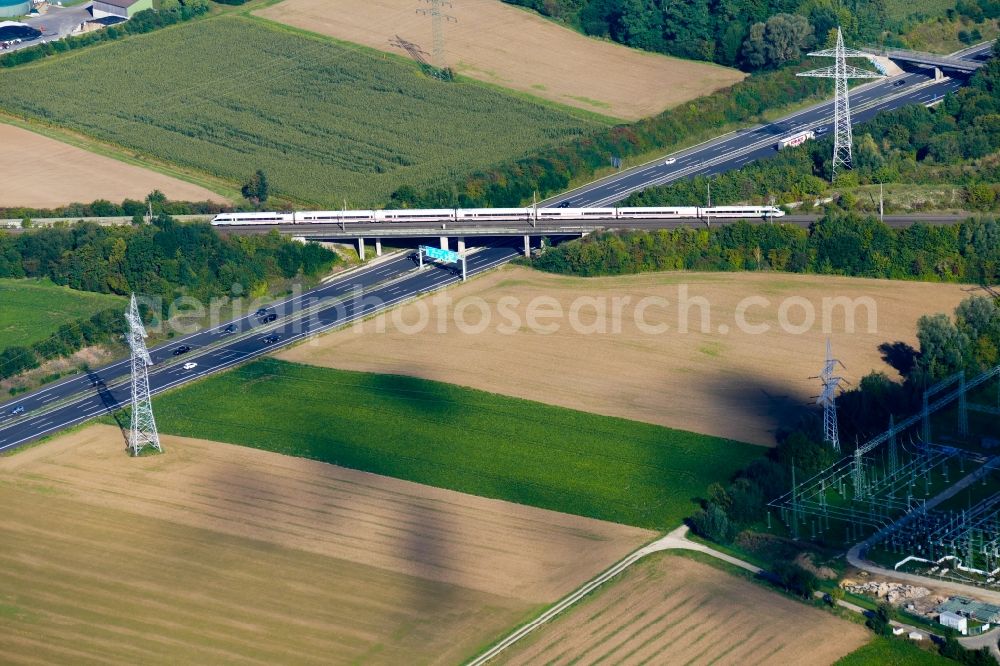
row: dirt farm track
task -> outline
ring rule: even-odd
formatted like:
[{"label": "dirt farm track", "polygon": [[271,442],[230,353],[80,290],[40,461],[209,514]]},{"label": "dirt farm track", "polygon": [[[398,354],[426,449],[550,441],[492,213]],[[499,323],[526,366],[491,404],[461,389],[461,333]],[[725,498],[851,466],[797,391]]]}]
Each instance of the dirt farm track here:
[{"label": "dirt farm track", "polygon": [[480,498],[238,446],[165,436],[165,454],[134,459],[125,456],[121,431],[98,424],[0,459],[0,534],[0,653],[5,663],[299,663],[454,664],[466,659],[546,604],[554,601],[654,536],[644,530]]},{"label": "dirt farm track", "polygon": [[547,664],[553,666],[606,663],[623,665],[656,664],[711,664],[741,666],[776,664],[811,666],[829,664],[863,645],[871,636],[865,628],[785,597],[701,563],[665,552],[644,559],[566,613],[502,654],[496,663],[515,665]]},{"label": "dirt farm track", "polygon": [[[445,24],[445,63],[460,74],[570,106],[628,120],[639,119],[737,82],[745,76],[739,71],[702,62],[689,61],[631,49],[608,41],[589,38],[535,14],[495,0],[466,0],[442,7],[442,13],[455,18]],[[398,37],[415,44],[431,58],[432,36],[430,17],[415,13],[415,3],[408,0],[286,0],[256,13],[262,17],[407,57],[406,52],[391,44]]]},{"label": "dirt farm track", "polygon": [[[611,278],[568,278],[511,266],[438,295],[411,303],[385,316],[336,332],[279,353],[286,360],[352,370],[411,375],[572,408],[759,444],[774,445],[773,431],[792,411],[802,409],[820,389],[814,377],[822,369],[827,334],[822,329],[822,302],[824,297],[868,298],[874,306],[871,332],[865,307],[856,309],[855,333],[848,333],[843,309],[833,309],[829,319],[835,354],[847,365],[842,374],[854,384],[874,369],[898,376],[881,358],[879,344],[898,341],[915,344],[915,322],[925,313],[950,312],[968,293],[957,285],[766,273],[663,273]],[[687,333],[680,332],[678,315],[683,297],[708,303],[709,327],[703,330],[700,309],[693,306]],[[779,325],[781,303],[789,302],[789,324],[802,325],[806,303],[815,311],[815,324],[801,333],[788,332]],[[737,307],[746,298],[760,299],[747,312],[748,323],[770,326],[766,333],[746,332],[735,325]],[[650,325],[666,324],[670,330],[645,333],[634,324],[638,304],[650,296],[667,300],[645,310],[642,319]],[[533,302],[563,316],[539,318],[548,331],[528,327],[527,307]],[[614,298],[630,299],[615,316]],[[604,307],[604,331],[598,330],[598,308]],[[573,327],[574,303],[580,328]],[[466,327],[455,325],[459,314]],[[489,324],[481,326],[484,310]]]}]

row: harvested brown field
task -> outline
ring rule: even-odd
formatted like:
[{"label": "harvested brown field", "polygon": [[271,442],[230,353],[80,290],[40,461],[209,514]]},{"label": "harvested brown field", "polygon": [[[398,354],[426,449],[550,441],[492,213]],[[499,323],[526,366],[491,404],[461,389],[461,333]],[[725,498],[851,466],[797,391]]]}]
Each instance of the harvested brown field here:
[{"label": "harvested brown field", "polygon": [[[922,314],[951,311],[968,294],[958,285],[772,273],[662,273],[610,278],[570,278],[512,266],[428,299],[417,301],[359,326],[341,330],[280,353],[282,359],[352,370],[411,375],[605,415],[615,416],[759,444],[772,445],[775,428],[819,392],[816,377],[823,365],[828,322],[835,355],[845,363],[844,377],[855,384],[873,369],[899,376],[882,358],[879,345],[901,341],[915,346],[915,324]],[[832,307],[824,318],[823,298],[868,299],[855,309],[855,333],[848,333],[844,307]],[[736,325],[739,304],[750,304],[744,315],[748,324],[770,326],[763,334]],[[681,302],[688,301],[688,332],[681,332]],[[640,329],[635,320],[641,315],[640,322],[654,327],[667,324],[669,331]],[[810,308],[815,316],[814,324],[798,334],[795,327],[805,325]],[[528,308],[535,306],[536,326],[528,326]],[[788,329],[779,322],[784,303]],[[869,329],[868,306],[875,312]],[[708,312],[708,325],[703,327],[702,312]],[[551,310],[562,316],[542,316]]]},{"label": "harvested brown field", "polygon": [[540,604],[554,601],[653,536],[643,530],[475,497],[248,448],[183,438],[164,437],[165,454],[134,459],[125,456],[121,433],[111,426],[94,426],[0,460],[0,499],[6,509],[0,523],[5,548],[0,549],[0,649],[7,661],[169,663],[458,663],[536,611]]},{"label": "harvested brown field", "polygon": [[[665,109],[740,81],[745,75],[739,71],[707,63],[684,60],[635,50],[607,41],[589,38],[528,11],[493,0],[464,0],[441,10],[457,20],[445,24],[445,64],[460,74],[578,108],[628,120],[654,115]],[[430,17],[417,14],[412,0],[287,0],[255,13],[289,25],[408,57],[406,51],[390,44],[400,38],[417,46],[430,60],[433,45]]]},{"label": "harvested brown field", "polygon": [[161,190],[170,200],[227,202],[224,198],[209,190],[190,183],[88,151],[15,126],[0,123],[0,143],[4,148],[4,158],[0,165],[0,207],[54,208],[76,202],[87,203],[101,198],[118,203],[127,198],[141,200],[154,190]]},{"label": "harvested brown field", "polygon": [[871,636],[863,627],[795,601],[704,564],[680,556],[657,554],[643,560],[562,616],[539,629],[498,658],[497,664],[704,664],[780,664],[817,666],[834,662],[865,644]]}]

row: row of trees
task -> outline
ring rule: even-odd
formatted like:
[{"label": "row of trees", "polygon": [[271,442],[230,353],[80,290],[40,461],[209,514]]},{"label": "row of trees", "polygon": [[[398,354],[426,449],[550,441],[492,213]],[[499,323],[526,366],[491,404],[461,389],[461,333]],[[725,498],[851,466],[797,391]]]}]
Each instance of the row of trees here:
[{"label": "row of trees", "polygon": [[0,351],[0,379],[5,379],[38,367],[44,361],[69,355],[87,346],[119,341],[125,332],[125,322],[122,309],[110,309],[96,313],[88,318],[83,318],[61,325],[53,336],[29,346],[14,345]]},{"label": "row of trees", "polygon": [[0,55],[0,67],[13,67],[35,61],[51,55],[86,47],[96,43],[118,39],[129,35],[146,33],[200,16],[209,11],[208,0],[162,0],[161,10],[144,10],[137,13],[127,22],[103,29],[40,44]]},{"label": "row of trees", "polygon": [[[1000,168],[995,160],[984,159],[1000,150],[1000,60],[993,59],[973,76],[968,86],[946,97],[936,109],[913,105],[882,113],[855,129],[854,170],[838,175],[837,188],[876,183],[947,184],[960,186],[965,198],[963,205],[972,210],[996,210],[1000,205]],[[829,193],[832,149],[831,138],[780,151],[773,158],[749,164],[741,169],[714,177],[711,182],[714,201],[733,203],[743,201],[768,202],[772,196],[779,202],[802,201]],[[660,187],[650,188],[627,199],[624,205],[686,205],[703,200],[706,184],[704,177]]]},{"label": "row of trees", "polygon": [[90,203],[74,203],[54,209],[44,209],[24,207],[0,207],[0,219],[12,219],[59,218],[70,220],[91,217],[129,217],[141,219],[146,216],[151,207],[154,214],[179,215],[214,215],[231,209],[227,205],[209,201],[194,202],[170,201],[162,192],[155,190],[143,200],[126,199],[120,203],[114,203],[100,198]]},{"label": "row of trees", "polygon": [[[874,42],[902,29],[902,24],[893,24],[884,0],[701,0],[504,0],[511,3],[526,6],[571,25],[590,35],[605,37],[629,46],[688,58],[713,61],[730,66],[739,66],[749,71],[778,66],[786,62],[798,60],[806,49],[815,44],[825,44],[832,29],[842,25],[850,39],[863,42]],[[913,14],[921,9],[914,5]]]},{"label": "row of trees", "polygon": [[793,225],[740,223],[709,228],[681,228],[669,230],[596,233],[580,240],[562,243],[530,261],[534,267],[551,272],[585,276],[629,274],[650,271],[675,270],[767,270],[930,281],[989,283],[1000,281],[1000,222],[993,220],[970,220],[954,226],[915,225],[895,230],[873,218],[850,214],[826,216],[807,230]]},{"label": "row of trees", "polygon": [[[178,296],[191,296],[207,304],[213,298],[248,295],[261,296],[285,281],[297,278],[312,279],[329,270],[337,260],[337,255],[316,243],[300,244],[274,233],[258,236],[222,237],[209,224],[180,224],[167,215],[158,215],[152,225],[125,227],[104,227],[86,223],[71,227],[40,229],[12,236],[0,231],[0,278],[49,278],[55,283],[79,290],[126,295],[133,292],[162,299],[163,315]],[[40,366],[44,361],[68,355],[88,345],[106,343],[121,338],[124,318],[118,308],[62,325],[54,335],[29,347],[15,346],[0,350],[0,380]]]},{"label": "row of trees", "polygon": [[58,284],[81,290],[125,295],[134,292],[163,297],[165,304],[182,295],[192,296],[203,301],[228,295],[234,290],[244,294],[264,294],[275,283],[300,276],[313,278],[329,269],[338,259],[333,252],[314,243],[304,244],[291,241],[277,234],[222,237],[208,224],[179,224],[168,215],[158,215],[152,225],[125,227],[105,227],[85,223],[65,228],[42,229],[15,235],[0,233],[0,278],[46,277]]}]

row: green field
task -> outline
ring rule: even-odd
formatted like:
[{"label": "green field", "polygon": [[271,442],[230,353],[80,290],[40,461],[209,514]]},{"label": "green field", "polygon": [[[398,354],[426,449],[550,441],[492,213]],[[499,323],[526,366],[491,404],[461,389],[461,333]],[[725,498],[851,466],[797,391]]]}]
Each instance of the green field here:
[{"label": "green field", "polygon": [[650,528],[673,528],[695,508],[692,499],[702,495],[709,482],[722,481],[765,451],[760,447],[626,420],[595,415],[414,378],[340,371],[265,359],[179,389],[154,400],[158,426],[163,432],[252,446],[479,495]]},{"label": "green field", "polygon": [[955,662],[939,655],[920,648],[905,639],[876,637],[868,644],[837,661],[835,666],[954,666]]},{"label": "green field", "polygon": [[49,280],[31,279],[0,279],[0,350],[13,345],[29,345],[52,336],[61,324],[88,317],[102,310],[120,306],[124,313],[125,301],[122,297],[79,291],[56,285]]},{"label": "green field", "polygon": [[0,107],[12,113],[56,123],[139,153],[242,183],[258,168],[266,170],[274,192],[309,204],[342,207],[384,204],[393,191],[406,183],[417,188],[452,183],[471,172],[565,140],[592,126],[591,122],[475,83],[443,83],[427,77],[415,66],[325,38],[308,36],[264,21],[236,15],[222,15],[49,59],[0,73]]}]

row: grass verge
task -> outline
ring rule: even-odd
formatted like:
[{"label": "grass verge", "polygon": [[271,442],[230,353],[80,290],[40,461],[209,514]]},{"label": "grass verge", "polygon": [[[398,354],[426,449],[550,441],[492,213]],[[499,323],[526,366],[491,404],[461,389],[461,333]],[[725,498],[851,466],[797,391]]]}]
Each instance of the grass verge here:
[{"label": "grass verge", "polygon": [[835,666],[953,666],[956,662],[919,647],[904,639],[877,637],[866,645],[835,662]]}]

